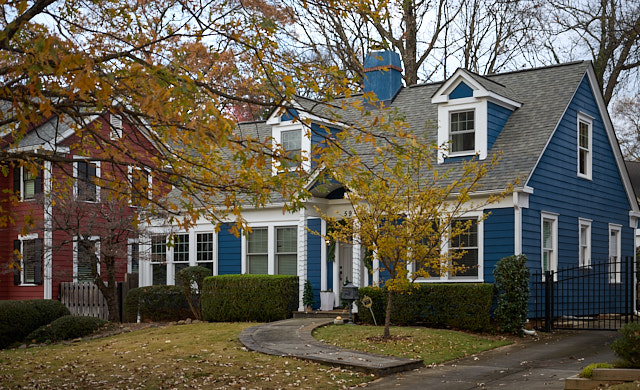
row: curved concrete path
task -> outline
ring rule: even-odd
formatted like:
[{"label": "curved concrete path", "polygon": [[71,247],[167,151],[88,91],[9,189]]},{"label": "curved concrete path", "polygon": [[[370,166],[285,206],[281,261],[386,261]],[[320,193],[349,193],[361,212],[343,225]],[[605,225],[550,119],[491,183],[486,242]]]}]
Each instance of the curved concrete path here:
[{"label": "curved concrete path", "polygon": [[290,356],[331,365],[342,366],[347,368],[375,374],[381,376],[422,367],[424,363],[420,360],[415,360],[371,354],[363,352],[344,349],[317,341],[312,336],[313,329],[330,323],[334,320],[323,318],[303,318],[299,319],[290,319],[259,325],[246,329],[239,335],[239,339],[248,349],[267,354],[281,356]]}]

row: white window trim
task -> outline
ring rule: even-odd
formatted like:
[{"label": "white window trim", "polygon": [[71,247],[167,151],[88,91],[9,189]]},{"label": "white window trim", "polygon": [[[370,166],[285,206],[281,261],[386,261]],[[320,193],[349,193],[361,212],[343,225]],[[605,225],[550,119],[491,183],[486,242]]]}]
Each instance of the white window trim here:
[{"label": "white window trim", "polygon": [[[608,230],[609,234],[608,238],[609,248],[609,261],[611,261],[612,256],[616,256],[618,260],[615,264],[610,263],[609,270],[614,272],[609,274],[609,283],[614,284],[618,284],[622,282],[621,277],[621,273],[622,269],[621,264],[622,263],[621,248],[622,238],[621,240],[622,232],[622,226],[618,224],[610,224],[608,225],[609,229]],[[616,232],[617,246],[617,253],[612,255],[611,250],[611,233],[615,231]]]},{"label": "white window trim", "polygon": [[[593,221],[589,219],[579,218],[578,221],[578,230],[579,252],[579,266],[582,267],[587,268],[591,266],[592,250],[592,231],[591,226]],[[588,241],[585,243],[582,243],[582,229],[584,226],[587,230],[587,235],[586,239]],[[586,257],[587,258],[583,258],[583,252],[582,250],[583,244],[586,245],[587,250]]]},{"label": "white window trim", "polygon": [[[101,178],[101,161],[94,161],[89,158],[81,156],[73,156],[74,161],[73,162],[73,195],[77,200],[78,194],[78,162],[84,162],[96,165],[96,178]],[[83,200],[83,202],[90,203],[99,203],[101,198],[101,188],[96,182],[96,201],[89,201]]]},{"label": "white window trim", "polygon": [[540,247],[541,251],[540,254],[541,256],[540,261],[541,269],[543,272],[543,279],[544,277],[544,261],[543,263],[544,255],[544,228],[543,228],[545,220],[552,221],[552,248],[553,252],[550,260],[549,269],[553,271],[557,274],[558,266],[558,214],[554,213],[546,212],[541,212],[540,227],[540,236],[541,240]]},{"label": "white window trim", "polygon": [[[73,241],[73,282],[78,284],[78,237],[76,236]],[[93,241],[97,241],[95,249],[96,249],[96,254],[100,260],[100,236],[89,236],[89,240]],[[97,271],[99,275],[101,271],[100,268],[100,261],[98,261],[97,266]]]},{"label": "white window trim", "polygon": [[[578,218],[578,266],[586,268],[591,267],[591,220],[583,218]],[[582,238],[582,229],[584,226],[587,230],[587,242],[583,244],[587,246],[587,255],[585,260],[582,255],[582,245],[583,247]]]},{"label": "white window trim", "polygon": [[[18,239],[20,242],[20,253],[23,254],[23,241],[35,240],[39,238],[37,233],[32,233],[25,235],[18,235]],[[24,260],[21,255],[20,262],[20,282],[19,286],[39,286],[34,283],[24,283]],[[44,247],[43,250],[44,252]],[[44,274],[43,277],[44,279]]]},{"label": "white window trim", "polygon": [[[453,99],[445,104],[438,104],[438,147],[445,147],[438,152],[438,162],[441,163],[448,157],[472,156],[478,154],[480,160],[486,159],[488,152],[487,116],[488,118],[487,107],[488,103],[486,99],[469,98]],[[451,112],[474,111],[475,143],[475,150],[452,153],[447,150],[450,148],[450,122]]]},{"label": "white window trim", "polygon": [[277,231],[280,228],[291,228],[296,230],[296,246],[295,244],[296,249],[295,253],[297,258],[296,259],[296,276],[298,273],[298,258],[299,250],[298,246],[299,242],[298,231],[298,225],[297,224],[293,225],[279,226],[274,227],[274,234],[273,238],[274,242],[274,271],[276,274],[280,274],[276,271],[279,269],[279,262],[278,264],[279,255],[290,255],[294,252],[278,252],[277,247],[277,240],[278,236]]},{"label": "white window trim", "polygon": [[131,274],[132,273],[132,259],[133,261],[131,248],[132,244],[138,244],[138,271],[140,274],[141,262],[141,251],[142,253],[140,239],[136,238],[130,238],[128,239],[127,248],[127,273]]},{"label": "white window trim", "polygon": [[[416,278],[415,283],[438,283],[442,282],[453,283],[453,282],[460,283],[470,282],[473,283],[484,282],[484,225],[483,212],[481,211],[467,212],[453,219],[464,219],[475,218],[480,220],[477,223],[478,256],[478,277],[460,276],[452,276],[448,274],[439,277],[421,278]],[[451,247],[449,240],[444,240],[441,244],[441,253],[447,253]],[[412,268],[415,268],[415,263],[411,263]]]},{"label": "white window trim", "polygon": [[[129,165],[127,168],[127,176],[128,182],[131,186],[133,183],[133,170],[139,171],[143,170],[147,172],[147,182],[148,186],[147,191],[147,198],[152,199],[153,176],[151,174],[151,169],[147,168],[138,167]],[[139,207],[133,204],[131,196],[129,198],[129,205],[132,207]]]},{"label": "white window trim", "polygon": [[209,262],[213,264],[213,271],[212,275],[218,275],[218,262],[217,239],[217,235],[213,229],[206,229],[204,230],[191,230],[190,233],[193,236],[192,241],[195,245],[190,246],[190,253],[189,257],[191,265],[196,266],[199,264],[197,258],[197,234],[212,234],[212,261],[202,262],[200,263],[205,263]]},{"label": "white window trim", "polygon": [[[23,167],[19,167],[20,177],[19,181],[20,183],[20,201],[23,202],[34,201],[36,198],[35,194],[33,198],[25,198],[24,196],[25,192],[24,188],[25,168],[23,165]],[[35,188],[34,191],[35,192]]]},{"label": "white window trim", "polygon": [[[592,181],[592,171],[593,149],[593,143],[592,139],[593,129],[593,118],[582,112],[577,112],[577,125],[576,129],[577,133],[577,139],[576,143],[577,153],[577,173],[578,177],[584,178]],[[581,122],[588,125],[588,151],[586,165],[586,173],[580,173],[580,153],[581,149],[580,144],[580,126]]]},{"label": "white window trim", "polygon": [[[272,127],[272,141],[273,143],[272,152],[276,153],[276,150],[282,148],[282,133],[288,131],[301,131],[301,149],[300,154],[302,161],[302,168],[306,171],[311,171],[311,161],[310,157],[311,151],[311,135],[309,129],[299,121],[288,121],[283,124]],[[276,175],[284,170],[279,163],[273,160],[272,165],[272,174]]]},{"label": "white window trim", "polygon": [[[296,227],[298,232],[297,239],[299,245],[301,238],[301,234],[306,234],[306,228],[301,229],[297,220],[291,220],[289,221],[283,221],[275,223],[258,223],[258,222],[249,224],[249,227],[254,228],[267,228],[268,236],[268,249],[267,253],[268,257],[268,275],[277,275],[276,252],[276,228],[283,227]],[[248,243],[246,231],[245,230],[241,236],[242,256],[241,274],[247,274],[249,269],[248,260]],[[299,268],[301,257],[299,249],[297,252],[297,272],[300,273]]]}]

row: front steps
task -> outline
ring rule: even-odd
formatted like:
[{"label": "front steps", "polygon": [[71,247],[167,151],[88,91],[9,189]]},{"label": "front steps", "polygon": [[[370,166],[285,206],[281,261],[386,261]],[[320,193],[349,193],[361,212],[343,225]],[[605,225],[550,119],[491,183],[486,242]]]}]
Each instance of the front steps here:
[{"label": "front steps", "polygon": [[347,310],[343,309],[335,309],[328,311],[299,311],[293,312],[293,318],[332,318],[334,319],[339,316],[343,318],[343,319],[347,319],[349,315]]}]

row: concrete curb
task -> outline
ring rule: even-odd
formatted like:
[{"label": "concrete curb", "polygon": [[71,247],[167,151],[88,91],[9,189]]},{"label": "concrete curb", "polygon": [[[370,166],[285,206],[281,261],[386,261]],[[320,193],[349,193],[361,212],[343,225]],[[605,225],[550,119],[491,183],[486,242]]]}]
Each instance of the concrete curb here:
[{"label": "concrete curb", "polygon": [[416,360],[386,356],[344,349],[315,340],[312,335],[314,329],[332,323],[331,319],[315,319],[292,319],[274,322],[247,328],[239,335],[239,339],[248,349],[266,354],[278,356],[290,356],[329,365],[343,367],[380,376],[384,376],[399,372],[421,368],[425,364],[420,360]]}]

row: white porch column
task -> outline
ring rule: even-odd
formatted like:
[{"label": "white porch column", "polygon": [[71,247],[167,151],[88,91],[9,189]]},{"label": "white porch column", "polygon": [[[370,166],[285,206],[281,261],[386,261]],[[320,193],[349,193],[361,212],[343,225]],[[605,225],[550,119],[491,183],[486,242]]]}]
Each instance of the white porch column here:
[{"label": "white porch column", "polygon": [[514,254],[518,255],[522,254],[522,210],[518,203],[519,198],[518,193],[514,191],[513,195],[514,213]]},{"label": "white porch column", "polygon": [[53,209],[51,200],[52,184],[52,164],[49,160],[44,163],[44,194],[45,198],[44,223],[43,242],[44,240],[43,251],[44,258],[43,281],[43,299],[52,299],[52,263],[53,259],[52,218]]},{"label": "white porch column", "polygon": [[373,265],[373,285],[375,286],[379,286],[380,284],[380,272],[379,267],[380,269],[380,263],[376,252],[374,250],[372,263]]},{"label": "white porch column", "polygon": [[297,274],[299,278],[299,311],[304,311],[305,309],[303,302],[304,287],[307,279],[307,219],[306,210],[302,209],[299,213],[299,218],[297,230],[298,234],[297,247]]},{"label": "white porch column", "polygon": [[322,237],[320,237],[322,241],[321,244],[321,291],[326,291],[328,286],[327,273],[327,245],[324,237],[326,234],[326,222],[323,218],[321,221],[321,233]]},{"label": "white porch column", "polygon": [[333,264],[333,283],[334,303],[334,307],[340,307],[340,298],[339,294],[340,286],[340,270],[339,266],[340,262],[339,247],[339,243],[336,243],[336,247],[335,252]]}]

